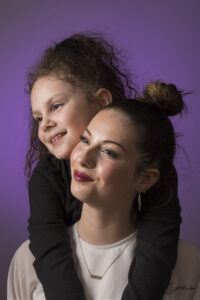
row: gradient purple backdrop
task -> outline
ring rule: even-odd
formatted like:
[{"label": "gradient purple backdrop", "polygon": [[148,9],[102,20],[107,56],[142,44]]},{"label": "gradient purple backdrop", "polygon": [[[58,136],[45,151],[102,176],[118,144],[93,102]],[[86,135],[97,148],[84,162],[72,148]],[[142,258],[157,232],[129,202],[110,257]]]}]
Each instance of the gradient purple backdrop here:
[{"label": "gradient purple backdrop", "polygon": [[[25,77],[27,70],[39,56],[44,48],[50,45],[50,41],[57,41],[72,33],[88,30],[107,33],[107,37],[115,42],[125,52],[127,59],[127,67],[137,76],[136,81],[139,87],[143,87],[149,80],[162,79],[175,83],[179,88],[188,91],[193,90],[194,94],[186,98],[189,109],[189,114],[174,119],[176,131],[180,132],[184,135],[178,139],[180,147],[177,153],[176,164],[179,175],[179,194],[182,206],[183,223],[180,235],[200,248],[200,219],[199,215],[200,205],[198,198],[200,191],[199,171],[200,171],[199,141],[200,91],[200,21],[199,17],[200,5],[199,0],[166,0],[103,0],[99,1],[85,0],[50,0],[46,1],[30,0],[21,0],[15,1],[1,0],[0,9],[0,32],[1,36],[0,45],[1,52],[0,59],[1,73],[0,82],[1,98],[0,121],[1,134],[0,159],[0,233],[1,239],[0,254],[0,300],[5,300],[6,280],[9,263],[16,249],[28,236],[26,227],[29,214],[29,208],[26,184],[23,171],[25,156],[28,146],[28,126],[29,98],[24,92]],[[182,146],[186,153],[182,150]]]}]

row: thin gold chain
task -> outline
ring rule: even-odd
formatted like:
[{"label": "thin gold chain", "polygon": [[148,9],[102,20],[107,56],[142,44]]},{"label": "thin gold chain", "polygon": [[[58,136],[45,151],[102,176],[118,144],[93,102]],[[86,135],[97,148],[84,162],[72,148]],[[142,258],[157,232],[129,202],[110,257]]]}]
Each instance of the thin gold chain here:
[{"label": "thin gold chain", "polygon": [[131,243],[132,239],[125,245],[121,252],[111,263],[106,269],[102,275],[97,275],[92,273],[89,268],[87,263],[86,260],[81,244],[79,232],[77,227],[78,238],[79,244],[82,254],[86,267],[91,278],[101,280],[104,276],[106,273],[114,263],[123,253],[129,244]]}]

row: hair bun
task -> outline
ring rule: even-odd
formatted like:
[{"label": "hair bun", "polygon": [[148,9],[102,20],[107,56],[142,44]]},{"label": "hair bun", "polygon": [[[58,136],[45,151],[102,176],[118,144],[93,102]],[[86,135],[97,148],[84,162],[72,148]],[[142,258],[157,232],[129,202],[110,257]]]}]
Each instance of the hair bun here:
[{"label": "hair bun", "polygon": [[146,102],[153,103],[157,105],[163,110],[165,111],[168,116],[172,116],[181,113],[185,106],[183,100],[182,96],[182,92],[178,90],[174,84],[167,84],[163,82],[159,81],[154,81],[156,82],[150,82],[146,87],[143,93],[143,96],[139,98],[141,101]]}]

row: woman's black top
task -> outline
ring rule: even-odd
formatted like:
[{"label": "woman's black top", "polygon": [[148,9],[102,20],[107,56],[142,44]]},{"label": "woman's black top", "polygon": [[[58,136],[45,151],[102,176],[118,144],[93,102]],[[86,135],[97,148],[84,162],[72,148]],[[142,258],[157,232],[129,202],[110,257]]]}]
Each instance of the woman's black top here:
[{"label": "woman's black top", "polygon": [[[47,300],[80,300],[85,298],[82,286],[75,270],[69,238],[66,228],[79,220],[82,208],[82,203],[73,196],[70,191],[71,176],[70,171],[69,161],[59,160],[50,154],[39,162],[33,172],[29,185],[30,213],[29,224],[28,228],[30,236],[30,249],[35,257],[34,266],[38,277],[42,284],[45,294]],[[168,285],[172,270],[175,266],[180,225],[181,221],[179,201],[177,195],[177,177],[175,169],[173,169],[171,180],[173,191],[171,195],[171,201],[165,202],[169,195],[167,190],[160,190],[158,195],[154,195],[162,200],[163,204],[154,209],[147,209],[143,212],[141,224],[139,225],[137,237],[137,245],[133,261],[130,267],[128,279],[128,284],[125,289],[122,296],[122,300],[152,300],[162,299],[164,292]]]}]

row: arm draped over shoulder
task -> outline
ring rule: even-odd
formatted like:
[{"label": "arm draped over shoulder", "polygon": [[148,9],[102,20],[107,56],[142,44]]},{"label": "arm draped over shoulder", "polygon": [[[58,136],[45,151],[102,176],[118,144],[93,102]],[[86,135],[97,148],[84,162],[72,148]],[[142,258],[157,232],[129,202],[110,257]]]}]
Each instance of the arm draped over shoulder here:
[{"label": "arm draped over shoulder", "polygon": [[[47,300],[61,300],[65,299],[80,300],[85,299],[83,289],[75,270],[69,238],[66,228],[80,219],[82,204],[70,194],[70,185],[71,177],[70,173],[69,162],[60,161],[51,155],[40,161],[36,167],[32,175],[29,186],[30,212],[29,224],[28,228],[30,235],[30,249],[35,257],[34,266],[38,277],[42,284],[45,294]],[[148,210],[144,213],[142,222],[138,230],[138,240],[134,259],[131,265],[129,272],[128,284],[123,293],[122,300],[150,300],[148,299],[161,300],[170,280],[171,274],[176,262],[177,249],[181,219],[179,201],[177,195],[177,177],[175,169],[171,179],[173,187],[173,199],[166,205],[161,207],[156,210]],[[165,191],[162,191],[159,196],[165,198]]]}]

